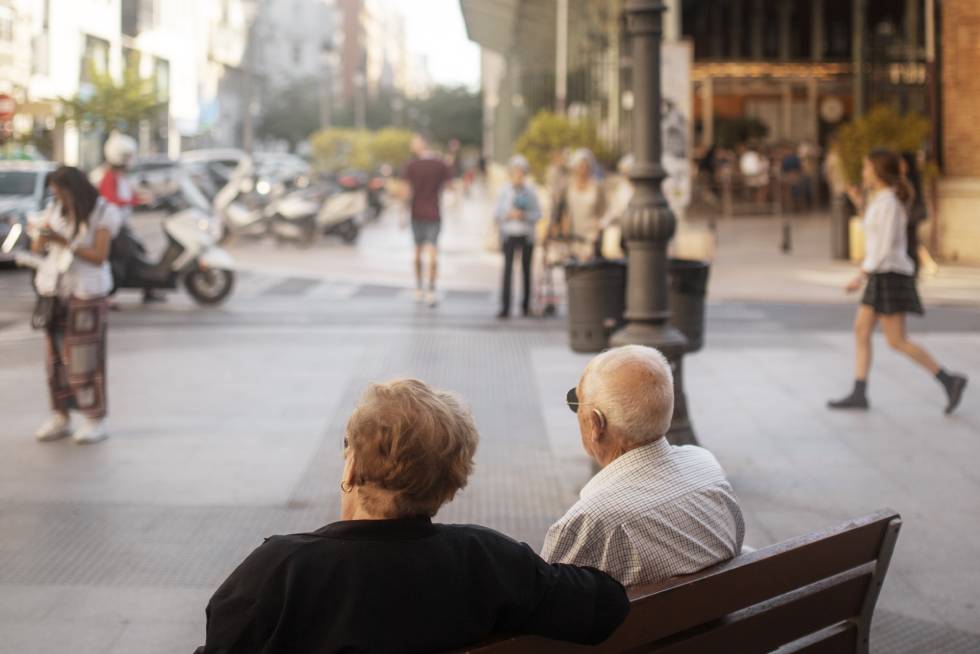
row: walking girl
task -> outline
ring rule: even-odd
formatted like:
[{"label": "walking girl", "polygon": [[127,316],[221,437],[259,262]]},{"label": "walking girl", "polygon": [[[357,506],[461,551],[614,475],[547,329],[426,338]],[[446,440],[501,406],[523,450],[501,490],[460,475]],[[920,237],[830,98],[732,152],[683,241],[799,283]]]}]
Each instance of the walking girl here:
[{"label": "walking girl", "polygon": [[[120,229],[121,221],[118,209],[105,201],[83,172],[76,168],[63,166],[51,173],[47,182],[55,201],[46,212],[40,237],[32,244],[36,253],[57,249],[57,257],[67,254],[70,261],[57,283],[57,294],[46,328],[47,375],[53,414],[35,434],[40,442],[54,441],[73,435],[75,441],[82,444],[98,442],[108,437],[105,421],[107,410],[106,381],[106,351],[107,297],[112,289],[112,278],[108,262],[111,241]],[[76,410],[84,420],[79,430],[72,432],[70,410]]]},{"label": "walking girl", "polygon": [[[908,252],[907,230],[908,218],[906,207],[912,194],[902,175],[899,156],[889,151],[875,150],[865,160],[862,174],[864,187],[871,195],[864,213],[865,247],[866,253],[859,275],[846,286],[847,291],[853,293],[865,286],[854,324],[856,352],[854,389],[847,397],[827,403],[831,409],[868,409],[867,382],[871,364],[872,336],[876,324],[880,323],[889,345],[910,358],[928,371],[940,382],[947,396],[946,414],[952,413],[960,402],[967,381],[966,377],[950,373],[940,366],[926,350],[908,339],[906,329],[906,313],[924,314],[916,286],[915,265]],[[855,197],[856,205],[861,200]]]}]

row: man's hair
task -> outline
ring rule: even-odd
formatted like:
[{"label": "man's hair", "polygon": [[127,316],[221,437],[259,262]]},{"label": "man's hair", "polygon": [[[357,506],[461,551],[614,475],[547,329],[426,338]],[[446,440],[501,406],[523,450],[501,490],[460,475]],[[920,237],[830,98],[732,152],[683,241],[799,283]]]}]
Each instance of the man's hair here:
[{"label": "man's hair", "polygon": [[662,353],[653,348],[635,345],[628,345],[603,352],[590,361],[583,376],[583,390],[584,401],[600,410],[606,418],[608,426],[630,442],[639,443],[652,441],[666,434],[670,427],[674,404],[673,376],[670,365]]},{"label": "man's hair", "polygon": [[[348,444],[353,454],[352,479],[367,510],[388,517],[434,516],[441,506],[452,499],[458,490],[464,488],[471,473],[479,435],[470,412],[454,394],[435,389],[417,379],[401,379],[369,386],[346,424]],[[391,494],[394,506],[387,506],[384,497]],[[378,488],[388,493],[377,493]]]}]

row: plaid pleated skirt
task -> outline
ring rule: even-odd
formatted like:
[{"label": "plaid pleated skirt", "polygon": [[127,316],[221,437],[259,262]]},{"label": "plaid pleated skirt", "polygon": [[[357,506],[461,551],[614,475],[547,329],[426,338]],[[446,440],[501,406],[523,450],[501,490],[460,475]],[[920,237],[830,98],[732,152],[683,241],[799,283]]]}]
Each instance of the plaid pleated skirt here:
[{"label": "plaid pleated skirt", "polygon": [[861,303],[872,307],[876,314],[888,315],[902,313],[910,313],[923,315],[924,311],[917,290],[915,276],[891,272],[885,273],[874,273],[869,276]]}]

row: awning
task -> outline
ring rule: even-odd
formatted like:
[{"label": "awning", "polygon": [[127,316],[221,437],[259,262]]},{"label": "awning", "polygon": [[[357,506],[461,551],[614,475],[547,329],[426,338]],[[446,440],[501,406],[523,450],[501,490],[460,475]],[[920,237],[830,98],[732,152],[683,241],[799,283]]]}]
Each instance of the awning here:
[{"label": "awning", "polygon": [[[516,55],[526,68],[554,68],[556,20],[556,5],[555,1],[487,0],[459,0],[469,39],[484,47],[505,55]],[[574,23],[570,18],[570,29],[574,29]]]}]

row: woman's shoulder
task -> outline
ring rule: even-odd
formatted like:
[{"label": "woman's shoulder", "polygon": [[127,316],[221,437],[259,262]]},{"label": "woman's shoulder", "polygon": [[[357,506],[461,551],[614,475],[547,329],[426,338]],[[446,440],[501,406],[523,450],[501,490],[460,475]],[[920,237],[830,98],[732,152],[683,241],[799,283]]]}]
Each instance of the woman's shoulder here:
[{"label": "woman's shoulder", "polygon": [[486,552],[503,555],[518,556],[522,557],[533,552],[527,545],[507,535],[487,527],[471,524],[437,524],[436,529],[447,539],[475,546]]}]

